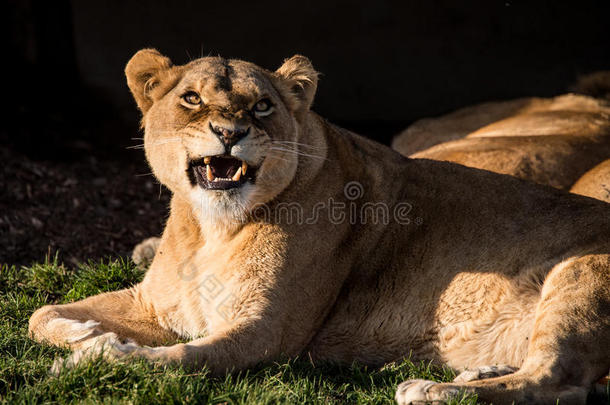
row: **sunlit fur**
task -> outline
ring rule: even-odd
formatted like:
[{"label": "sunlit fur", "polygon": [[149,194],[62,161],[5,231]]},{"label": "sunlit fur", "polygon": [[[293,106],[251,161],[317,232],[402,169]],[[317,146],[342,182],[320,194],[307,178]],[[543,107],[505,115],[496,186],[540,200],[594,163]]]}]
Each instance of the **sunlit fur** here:
[{"label": "sunlit fur", "polygon": [[[464,390],[494,404],[535,403],[584,403],[591,384],[609,370],[610,330],[610,208],[606,203],[482,170],[426,159],[408,159],[386,147],[331,124],[309,109],[316,89],[317,74],[304,56],[292,57],[274,72],[237,60],[205,58],[177,68],[155,50],[142,50],[126,65],[127,82],[143,114],[146,155],[156,175],[173,192],[169,216],[157,252],[142,282],[128,289],[101,294],[68,304],[47,306],[37,310],[30,319],[30,334],[34,339],[72,348],[67,367],[98,353],[115,360],[142,358],[164,364],[176,363],[199,370],[204,366],[216,374],[298,355],[313,362],[362,363],[374,368],[409,357],[473,371],[451,384],[406,381],[396,392],[399,403],[444,400]],[[227,192],[208,192],[191,183],[186,171],[189,158],[221,153],[220,143],[206,131],[207,120],[226,120],[224,124],[255,123],[249,115],[239,116],[263,95],[275,103],[274,112],[261,120],[255,131],[240,142],[234,153],[260,169],[255,184]],[[408,204],[408,217],[384,223],[331,218],[326,207],[313,223],[251,218],[247,207],[263,202],[272,213],[282,203],[295,203],[307,214],[330,199],[352,210],[373,202],[389,209]],[[205,111],[181,105],[182,91],[200,91]],[[361,193],[356,198],[345,191],[348,184],[357,184]]]},{"label": "sunlit fur", "polygon": [[[392,148],[407,156],[455,162],[472,167],[509,175],[604,200],[610,203],[610,170],[602,171],[602,161],[609,159],[605,165],[610,166],[610,98],[601,98],[610,94],[610,72],[599,72],[580,79],[578,89],[601,97],[595,98],[584,95],[568,94],[551,98],[528,98],[506,101],[485,103],[460,109],[444,116],[419,120],[394,138]],[[600,167],[595,172],[591,171],[596,165]],[[588,171],[592,172],[580,181]]]}]

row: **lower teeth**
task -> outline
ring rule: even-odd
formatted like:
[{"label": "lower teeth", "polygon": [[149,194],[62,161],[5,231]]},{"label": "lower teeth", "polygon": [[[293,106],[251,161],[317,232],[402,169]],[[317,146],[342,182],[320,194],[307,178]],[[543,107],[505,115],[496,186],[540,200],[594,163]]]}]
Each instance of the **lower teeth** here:
[{"label": "lower teeth", "polygon": [[239,182],[247,169],[247,165],[244,161],[241,166],[237,168],[236,172],[230,177],[218,177],[214,176],[213,171],[210,165],[210,159],[206,157],[205,164],[206,162],[205,169],[198,169],[203,176],[207,178],[208,182]]}]

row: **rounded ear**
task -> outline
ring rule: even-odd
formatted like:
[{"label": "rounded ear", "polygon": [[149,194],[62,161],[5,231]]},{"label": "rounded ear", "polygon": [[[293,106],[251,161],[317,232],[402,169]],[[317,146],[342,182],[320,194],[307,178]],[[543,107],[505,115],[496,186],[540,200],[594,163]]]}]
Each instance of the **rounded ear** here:
[{"label": "rounded ear", "polygon": [[287,95],[290,99],[290,102],[295,110],[309,110],[313,101],[316,92],[318,80],[318,75],[309,59],[301,55],[297,55],[285,60],[281,67],[275,71],[275,75],[280,78]]},{"label": "rounded ear", "polygon": [[162,77],[172,66],[170,59],[162,55],[155,49],[142,49],[133,56],[126,65],[125,72],[129,88],[140,110],[144,115],[153,104],[151,92],[160,82]]}]

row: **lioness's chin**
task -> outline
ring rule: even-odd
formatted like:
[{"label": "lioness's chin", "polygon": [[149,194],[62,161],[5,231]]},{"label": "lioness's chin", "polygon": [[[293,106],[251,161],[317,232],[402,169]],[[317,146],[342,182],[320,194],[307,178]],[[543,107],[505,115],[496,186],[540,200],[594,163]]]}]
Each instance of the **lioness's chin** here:
[{"label": "lioness's chin", "polygon": [[249,213],[255,203],[253,200],[256,186],[248,182],[237,187],[221,190],[207,189],[203,188],[198,185],[194,186],[189,196],[194,215],[202,226],[210,226],[210,225],[231,227],[240,225],[246,221]]}]

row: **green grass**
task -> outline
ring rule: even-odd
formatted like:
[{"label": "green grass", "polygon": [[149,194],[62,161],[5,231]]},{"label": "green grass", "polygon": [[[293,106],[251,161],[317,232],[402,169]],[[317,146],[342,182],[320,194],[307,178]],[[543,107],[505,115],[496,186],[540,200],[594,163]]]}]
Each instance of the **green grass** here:
[{"label": "green grass", "polygon": [[[65,350],[33,342],[27,336],[27,322],[33,311],[46,304],[71,302],[100,292],[120,289],[138,282],[143,275],[131,262],[123,260],[86,264],[74,269],[68,269],[54,260],[21,268],[5,265],[0,268],[0,403],[64,403],[75,402],[95,403],[99,402],[110,403],[122,402],[138,404],[169,403],[245,403],[356,403],[393,404],[394,390],[401,381],[412,378],[423,378],[449,382],[454,374],[448,369],[435,368],[426,363],[414,364],[408,361],[387,366],[380,370],[370,370],[362,366],[343,367],[331,365],[313,365],[305,360],[291,360],[258,367],[254,369],[220,378],[211,376],[204,370],[196,374],[176,367],[154,366],[141,361],[124,364],[111,364],[101,361],[89,363],[63,373],[57,378],[48,374],[54,358],[69,354]],[[476,399],[471,397],[452,402],[462,404],[476,404]]]}]

